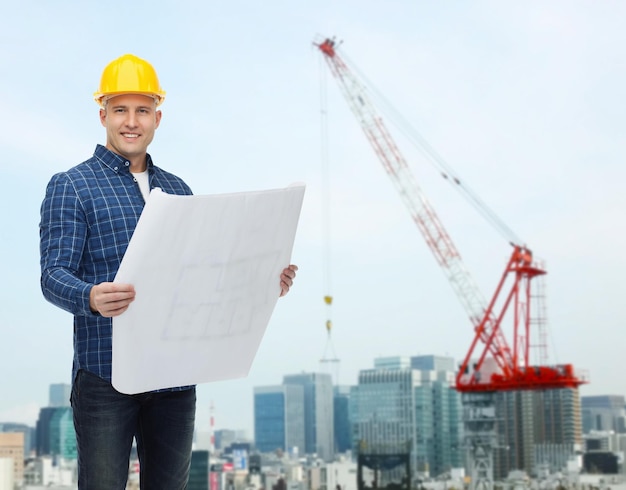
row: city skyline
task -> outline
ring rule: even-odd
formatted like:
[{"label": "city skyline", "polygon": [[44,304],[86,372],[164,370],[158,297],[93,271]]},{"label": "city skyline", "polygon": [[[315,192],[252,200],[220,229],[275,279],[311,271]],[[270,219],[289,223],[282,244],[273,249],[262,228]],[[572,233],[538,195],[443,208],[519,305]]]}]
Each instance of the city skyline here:
[{"label": "city skyline", "polygon": [[[461,468],[467,462],[458,451],[463,432],[460,427],[462,408],[461,395],[453,392],[455,361],[449,357],[427,355],[412,357],[396,356],[375,359],[373,368],[361,371],[357,385],[345,390],[330,389],[331,375],[305,373],[283,376],[283,385],[255,387],[254,421],[262,423],[252,439],[231,437],[230,442],[251,448],[258,453],[273,453],[278,450],[294,455],[315,455],[326,461],[333,461],[343,429],[336,418],[337,400],[345,396],[350,409],[344,412],[345,422],[352,425],[347,431],[351,443],[343,451],[359,447],[364,441],[367,447],[400,447],[413,440],[411,465],[419,474],[442,475],[448,467]],[[581,400],[576,388],[536,391],[499,393],[496,401],[499,438],[506,444],[498,446],[498,480],[505,478],[512,468],[523,469],[529,474],[536,474],[535,452],[541,451],[543,463],[548,463],[554,472],[566,466],[576,448],[582,447],[581,414],[595,424],[584,433],[596,442],[605,437],[617,441],[625,433],[626,408],[623,396],[586,397]],[[50,384],[50,407],[41,408],[35,433],[37,456],[60,454],[68,461],[76,458],[75,434],[71,419],[71,407],[55,406],[56,394],[65,390],[66,385]],[[196,434],[197,449],[217,448],[224,449],[221,429],[217,429],[213,434]],[[23,427],[0,423],[0,432],[30,432]],[[615,424],[615,433],[592,431],[611,428]],[[606,420],[600,422],[598,414]],[[31,445],[24,444],[25,451]]]},{"label": "city skyline", "polygon": [[[406,368],[410,367],[415,370],[422,370],[445,369],[452,357],[435,354],[421,354],[413,356],[393,355],[372,359],[371,365],[359,370],[359,377],[365,372],[371,372],[372,370],[388,368],[394,370],[400,367]],[[358,386],[358,379],[353,383],[334,384],[333,376],[331,372],[314,371],[308,372],[302,370],[298,372],[284,372],[275,383],[266,385],[256,385],[251,388],[252,405],[251,420],[249,424],[232,425],[224,425],[219,423],[219,419],[214,416],[214,425],[211,430],[217,431],[224,430],[243,431],[248,439],[254,440],[254,398],[257,393],[271,393],[280,388],[284,388],[284,377],[321,374],[329,376],[333,387],[353,387]],[[53,383],[49,385],[49,404],[38,406],[33,404],[31,413],[19,413],[12,419],[1,419],[4,414],[0,413],[0,427],[4,424],[25,424],[32,428],[36,427],[41,408],[48,407],[69,406],[69,403],[62,405],[55,405],[52,401],[52,387],[59,389],[71,386],[66,383]],[[615,399],[626,399],[626,393],[609,392],[600,394],[586,395],[579,389],[581,402],[584,398]],[[424,364],[423,360],[428,358],[443,359],[447,363],[435,367]],[[206,408],[207,414],[210,410],[215,415],[215,404],[213,401],[210,407],[197,406],[197,413]],[[196,426],[196,432],[206,434],[210,426]],[[626,404],[622,408],[626,415]]]},{"label": "city skyline", "polygon": [[[549,363],[568,363],[588,371],[591,383],[581,388],[581,395],[626,393],[626,386],[614,376],[621,368],[621,327],[626,317],[620,290],[626,238],[620,227],[626,196],[623,191],[626,124],[621,107],[626,85],[625,3],[573,1],[506,3],[489,0],[438,3],[397,0],[385,3],[363,1],[253,4],[172,3],[146,18],[150,3],[112,4],[106,9],[72,0],[53,5],[30,0],[5,6],[0,21],[0,58],[7,71],[1,79],[0,171],[7,185],[0,201],[5,239],[0,242],[3,264],[3,313],[0,323],[0,420],[17,421],[46,403],[49,383],[71,383],[72,316],[45,302],[39,289],[38,220],[45,186],[52,174],[84,161],[105,138],[92,97],[104,64],[128,51],[153,62],[167,94],[161,124],[149,151],[158,165],[183,177],[198,195],[275,188],[303,181],[307,186],[292,259],[300,268],[294,289],[279,301],[248,377],[198,386],[198,430],[206,430],[213,401],[216,427],[252,429],[253,386],[278,384],[284,372],[319,371],[327,338],[325,294],[334,296],[331,315],[338,384],[355,384],[358,372],[379,356],[432,354],[463,358],[474,334],[466,315],[349,110],[312,41],[318,36],[337,36],[344,54],[470,185],[473,190],[546,262]],[[398,142],[484,295],[490,297],[511,249],[398,137]],[[320,123],[320,90],[327,85],[330,172],[330,259],[325,254]],[[121,23],[115,6],[123,6],[127,21]]]}]

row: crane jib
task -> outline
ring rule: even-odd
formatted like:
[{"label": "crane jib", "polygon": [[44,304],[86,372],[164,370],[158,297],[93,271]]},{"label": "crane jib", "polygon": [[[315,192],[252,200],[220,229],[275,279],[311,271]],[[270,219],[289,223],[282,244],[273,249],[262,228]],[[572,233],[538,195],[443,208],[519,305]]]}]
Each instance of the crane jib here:
[{"label": "crane jib", "polygon": [[[549,366],[531,366],[530,349],[531,301],[533,297],[530,280],[545,274],[545,269],[534,264],[531,250],[512,241],[513,251],[492,298],[488,303],[465,267],[458,251],[434,209],[419,186],[404,157],[370,99],[364,86],[340,56],[334,39],[327,38],[316,45],[323,54],[326,62],[350,108],[387,173],[464,308],[475,330],[474,338],[457,374],[456,389],[465,392],[576,387],[585,382],[575,374],[571,365]],[[513,318],[513,349],[509,345],[501,328],[508,311]],[[452,177],[453,181],[460,185],[458,178]]]}]

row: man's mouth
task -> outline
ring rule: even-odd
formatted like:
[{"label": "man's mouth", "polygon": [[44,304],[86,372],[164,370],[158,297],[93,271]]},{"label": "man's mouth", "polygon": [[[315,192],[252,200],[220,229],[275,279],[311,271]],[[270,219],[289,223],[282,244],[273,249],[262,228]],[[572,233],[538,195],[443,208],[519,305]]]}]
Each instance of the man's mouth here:
[{"label": "man's mouth", "polygon": [[139,137],[139,135],[135,133],[122,133],[122,137],[123,136],[126,138],[135,138]]}]

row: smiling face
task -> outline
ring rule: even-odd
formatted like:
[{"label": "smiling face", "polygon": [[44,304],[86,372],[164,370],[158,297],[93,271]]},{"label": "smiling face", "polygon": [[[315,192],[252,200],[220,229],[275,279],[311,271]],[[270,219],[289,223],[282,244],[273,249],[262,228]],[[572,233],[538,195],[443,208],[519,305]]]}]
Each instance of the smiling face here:
[{"label": "smiling face", "polygon": [[100,110],[100,118],[102,125],[106,128],[107,138],[106,147],[110,150],[129,160],[131,164],[131,171],[138,172],[145,170],[147,148],[153,139],[156,128],[160,125],[161,111],[156,110],[156,100],[149,96],[136,94],[124,94],[113,97],[107,101],[104,108]]}]

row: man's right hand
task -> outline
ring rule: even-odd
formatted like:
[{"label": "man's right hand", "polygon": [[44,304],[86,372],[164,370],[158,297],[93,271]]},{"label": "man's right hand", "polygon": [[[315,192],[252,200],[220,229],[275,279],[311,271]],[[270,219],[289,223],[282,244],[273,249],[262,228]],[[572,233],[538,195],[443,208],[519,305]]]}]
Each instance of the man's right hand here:
[{"label": "man's right hand", "polygon": [[119,315],[126,311],[131,302],[135,299],[135,290],[133,285],[105,282],[97,285],[93,286],[90,292],[90,307],[93,312],[97,312],[104,317],[114,317]]}]

